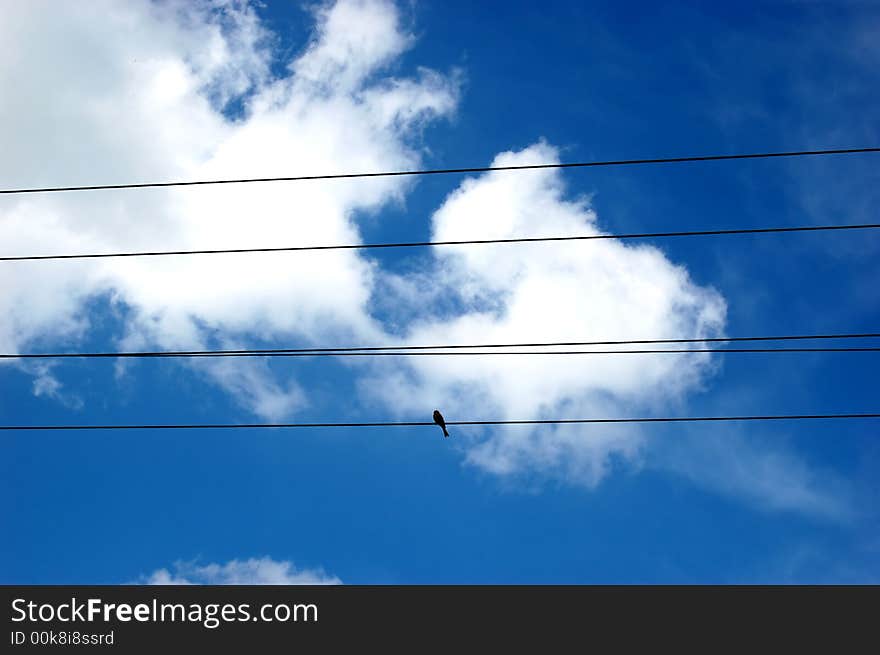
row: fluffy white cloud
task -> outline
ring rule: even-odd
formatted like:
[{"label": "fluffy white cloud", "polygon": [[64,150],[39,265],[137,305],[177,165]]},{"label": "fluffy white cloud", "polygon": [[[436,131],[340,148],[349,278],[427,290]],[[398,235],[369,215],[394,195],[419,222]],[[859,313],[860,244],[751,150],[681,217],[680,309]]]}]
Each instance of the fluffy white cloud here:
[{"label": "fluffy white cloud", "polygon": [[[433,297],[438,311],[411,324],[408,337],[412,343],[488,343],[597,341],[654,338],[707,338],[722,336],[727,304],[715,290],[695,284],[684,267],[672,263],[657,247],[614,240],[580,242],[435,248],[435,270],[414,282],[397,284],[414,302]],[[688,439],[688,428],[674,428],[649,441],[649,431],[638,425],[543,425],[494,429],[485,437],[466,442],[466,461],[493,474],[526,478],[536,473],[578,485],[595,486],[618,464],[662,469],[683,476],[704,487],[769,510],[792,511],[844,522],[853,516],[846,486],[827,471],[818,470],[784,447],[759,447],[738,428],[700,427],[700,438]],[[424,402],[437,402],[451,421],[457,417],[526,419],[608,417],[676,413],[687,414],[687,393],[701,387],[717,367],[708,353],[454,358],[409,358],[404,367],[384,372],[382,383],[370,385],[389,406],[426,415],[432,410]],[[517,173],[492,172],[462,182],[433,216],[433,239],[440,241],[498,238],[601,234],[599,219],[588,198],[568,199],[560,172],[547,169]],[[498,154],[493,167],[559,161],[556,149],[542,141],[521,151]]]},{"label": "fluffy white cloud", "polygon": [[[0,174],[8,187],[131,180],[196,179],[415,167],[420,159],[409,138],[427,121],[449,114],[456,105],[457,82],[427,69],[415,79],[376,78],[378,71],[413,40],[400,26],[395,6],[380,0],[345,0],[315,9],[316,27],[310,46],[289,64],[289,76],[269,79],[269,39],[250,7],[239,3],[89,3],[87,8],[66,4],[17,3],[0,26],[0,85],[15,90],[0,107],[0,140],[5,144]],[[104,293],[128,312],[128,324],[121,346],[195,347],[247,338],[378,340],[382,331],[368,311],[375,268],[356,252],[317,253],[6,264],[0,271],[0,350],[13,352],[42,340],[74,340],[88,332],[85,302]],[[43,253],[359,242],[356,216],[400,199],[409,181],[391,178],[321,184],[265,185],[4,197],[0,206],[0,247],[4,253]],[[255,362],[236,362],[236,372],[220,362],[197,366],[257,414],[275,420],[304,405],[304,392],[295,381],[277,382]],[[243,100],[243,115],[231,118],[222,111],[230,99]]]},{"label": "fluffy white cloud", "polygon": [[[423,279],[414,297],[437,297],[438,314],[417,320],[407,337],[413,343],[487,343],[557,341],[561,342],[660,337],[710,337],[719,335],[724,323],[725,303],[718,293],[693,283],[685,269],[670,262],[656,247],[627,244],[614,239],[586,242],[437,247],[435,274]],[[532,419],[537,418],[607,416],[668,405],[699,383],[711,364],[707,354],[676,355],[479,357],[473,358],[410,358],[407,368],[385,373],[387,380],[376,387],[389,404],[405,410],[431,411],[424,402],[440,404],[448,417]],[[596,215],[586,198],[567,200],[561,176],[555,169],[519,173],[493,172],[464,181],[433,216],[433,238],[440,241],[453,240],[599,234]],[[615,453],[631,459],[638,454],[638,432],[625,427],[541,426],[539,430],[520,427],[498,432],[469,451],[469,461],[497,474],[543,469],[592,486],[602,478]],[[492,163],[493,167],[559,161],[556,149],[540,142],[521,151],[499,154]]]},{"label": "fluffy white cloud", "polygon": [[276,561],[268,557],[243,560],[234,559],[224,564],[211,563],[203,565],[199,565],[192,562],[177,562],[170,569],[162,568],[143,578],[143,583],[153,585],[333,585],[343,583],[338,577],[330,575],[319,569],[297,569],[290,561]]}]

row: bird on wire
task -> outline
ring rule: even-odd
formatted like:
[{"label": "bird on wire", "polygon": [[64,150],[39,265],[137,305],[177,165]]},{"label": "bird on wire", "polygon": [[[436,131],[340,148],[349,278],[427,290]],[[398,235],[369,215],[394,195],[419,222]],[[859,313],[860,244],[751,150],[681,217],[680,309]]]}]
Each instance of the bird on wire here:
[{"label": "bird on wire", "polygon": [[433,413],[433,421],[442,428],[444,437],[450,437],[446,427],[445,419],[439,411],[435,409]]}]

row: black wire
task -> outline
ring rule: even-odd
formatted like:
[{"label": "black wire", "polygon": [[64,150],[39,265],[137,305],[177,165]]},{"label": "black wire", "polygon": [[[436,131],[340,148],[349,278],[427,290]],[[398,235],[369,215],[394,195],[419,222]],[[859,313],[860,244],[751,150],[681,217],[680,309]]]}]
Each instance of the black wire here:
[{"label": "black wire", "polygon": [[[99,358],[200,357],[250,356],[298,356],[370,353],[393,355],[407,355],[406,351],[492,348],[557,347],[619,345],[734,342],[846,339],[865,339],[880,338],[880,333],[846,333],[842,334],[798,335],[660,339],[565,342],[549,342],[426,345],[371,346],[327,348],[214,350],[186,351],[42,353],[10,354],[0,354],[0,359]],[[856,349],[846,348],[788,349],[777,348],[773,349],[724,349],[658,350],[657,352],[806,352],[871,351],[875,348]],[[644,353],[655,352],[651,350],[627,350],[620,352],[633,353]],[[559,351],[539,352],[539,354],[562,353]],[[602,353],[615,353],[619,351],[598,351]],[[455,353],[426,353],[450,355]]]},{"label": "black wire", "polygon": [[[766,421],[783,420],[880,419],[880,413],[854,413],[848,414],[775,415],[739,416],[615,418],[563,419],[504,420],[446,421],[446,426],[578,424],[690,422]],[[239,429],[262,428],[325,428],[402,427],[436,426],[435,422],[423,421],[421,422],[363,422],[341,423],[263,423],[241,424],[176,424],[96,425],[42,425],[18,426],[0,425],[0,430],[8,431],[19,430],[93,430],[170,429]]]},{"label": "black wire", "polygon": [[880,224],[855,224],[853,225],[830,225],[707,230],[643,233],[606,234],[496,239],[377,243],[251,248],[124,252],[76,254],[0,256],[0,261],[50,260],[191,255],[208,254],[259,253],[337,250],[350,250],[468,245],[575,241],[702,236],[720,236],[729,235],[872,229],[880,228]]},{"label": "black wire", "polygon": [[36,359],[88,357],[97,358],[124,357],[192,357],[253,357],[264,356],[287,357],[355,357],[398,356],[469,356],[538,355],[592,355],[688,353],[821,353],[844,352],[880,352],[880,347],[817,347],[815,348],[759,348],[737,349],[712,348],[694,349],[661,349],[566,351],[461,351],[449,352],[427,351],[333,352],[269,352],[215,353],[210,352],[196,353],[102,353],[80,354],[73,353],[57,354],[0,354],[0,359]]},{"label": "black wire", "polygon": [[260,182],[279,182],[384,177],[472,173],[499,171],[597,167],[656,164],[790,157],[868,153],[880,152],[880,147],[836,149],[738,154],[673,157],[546,164],[473,167],[363,173],[352,173],[272,177],[205,180],[91,185],[74,186],[6,189],[0,190],[0,194],[46,193],[51,192],[147,188],[249,183]]}]

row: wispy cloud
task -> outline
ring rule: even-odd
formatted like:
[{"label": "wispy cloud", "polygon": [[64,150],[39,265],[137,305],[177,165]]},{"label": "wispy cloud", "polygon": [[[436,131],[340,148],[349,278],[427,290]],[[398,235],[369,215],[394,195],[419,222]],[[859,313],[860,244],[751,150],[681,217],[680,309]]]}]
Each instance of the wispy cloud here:
[{"label": "wispy cloud", "polygon": [[25,367],[26,370],[30,369],[34,375],[33,386],[33,394],[38,397],[42,396],[54,399],[63,405],[71,409],[81,409],[84,404],[82,398],[75,393],[64,390],[63,384],[51,373],[51,366],[46,364],[42,364],[32,367]]},{"label": "wispy cloud", "polygon": [[277,561],[267,557],[242,560],[234,559],[222,564],[213,563],[199,564],[192,562],[176,562],[171,568],[161,568],[142,578],[139,583],[154,585],[328,585],[341,584],[341,580],[335,576],[329,575],[320,569],[298,569],[289,561]]},{"label": "wispy cloud", "polygon": [[841,524],[849,523],[857,517],[851,485],[832,471],[808,462],[784,445],[785,437],[778,426],[773,433],[732,426],[716,426],[711,430],[697,430],[686,427],[679,427],[655,435],[647,459],[649,466],[684,476],[701,487],[747,503],[758,510],[792,512]]}]

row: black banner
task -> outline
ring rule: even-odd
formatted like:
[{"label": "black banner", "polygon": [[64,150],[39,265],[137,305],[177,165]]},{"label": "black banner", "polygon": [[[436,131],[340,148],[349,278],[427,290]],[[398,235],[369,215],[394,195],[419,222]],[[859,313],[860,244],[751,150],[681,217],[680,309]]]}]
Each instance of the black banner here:
[{"label": "black banner", "polygon": [[323,652],[335,647],[378,648],[418,652],[440,648],[466,652],[476,648],[580,649],[673,646],[764,648],[772,644],[789,648],[796,644],[836,648],[873,643],[880,587],[685,587],[471,586],[1,586],[6,628],[3,653],[71,649],[84,652],[149,652],[186,650],[319,649]]}]

